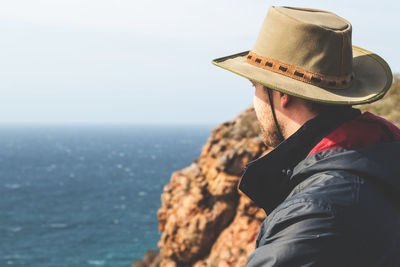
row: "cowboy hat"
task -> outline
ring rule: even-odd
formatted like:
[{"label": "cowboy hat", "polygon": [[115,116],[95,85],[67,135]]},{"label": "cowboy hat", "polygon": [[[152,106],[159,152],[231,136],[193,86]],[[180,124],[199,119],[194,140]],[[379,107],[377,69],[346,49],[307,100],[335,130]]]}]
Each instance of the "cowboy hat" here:
[{"label": "cowboy hat", "polygon": [[352,27],[349,22],[333,13],[321,10],[289,7],[270,7],[257,40],[252,50],[216,59],[211,63],[278,91],[315,102],[340,105],[349,105],[370,103],[382,98],[392,84],[392,73],[387,63],[380,57],[372,52],[356,46],[352,46],[351,37]]}]

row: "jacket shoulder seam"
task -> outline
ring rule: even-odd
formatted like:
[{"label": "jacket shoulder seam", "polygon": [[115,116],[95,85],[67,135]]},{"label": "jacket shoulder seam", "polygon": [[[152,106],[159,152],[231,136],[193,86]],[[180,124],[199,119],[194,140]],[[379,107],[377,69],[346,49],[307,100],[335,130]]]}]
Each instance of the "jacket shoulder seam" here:
[{"label": "jacket shoulder seam", "polygon": [[271,214],[271,220],[272,222],[276,218],[277,214],[282,212],[289,208],[290,208],[294,205],[302,203],[309,203],[318,207],[329,213],[333,214],[334,212],[331,205],[326,201],[324,201],[320,199],[317,200],[313,199],[309,199],[299,198],[301,199],[296,199],[288,200],[284,201],[280,206],[283,206],[281,207],[278,206]]}]

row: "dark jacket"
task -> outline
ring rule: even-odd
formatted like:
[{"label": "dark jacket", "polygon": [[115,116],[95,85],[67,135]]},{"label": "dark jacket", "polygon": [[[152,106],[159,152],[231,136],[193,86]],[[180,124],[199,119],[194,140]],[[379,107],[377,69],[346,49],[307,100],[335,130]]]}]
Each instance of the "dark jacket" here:
[{"label": "dark jacket", "polygon": [[349,109],[334,115],[321,115],[303,125],[297,132],[268,154],[248,164],[243,175],[239,188],[261,207],[265,210],[268,216],[262,225],[256,243],[256,249],[250,256],[246,266],[400,266],[400,130],[389,122],[370,113],[361,114],[358,110]]}]

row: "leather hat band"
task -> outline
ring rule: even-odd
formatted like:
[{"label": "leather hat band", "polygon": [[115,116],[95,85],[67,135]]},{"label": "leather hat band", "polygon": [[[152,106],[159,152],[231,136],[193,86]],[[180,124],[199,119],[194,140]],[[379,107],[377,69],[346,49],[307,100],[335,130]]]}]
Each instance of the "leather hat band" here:
[{"label": "leather hat band", "polygon": [[250,51],[247,56],[246,63],[277,73],[290,77],[294,79],[314,85],[322,88],[335,89],[345,89],[351,86],[354,79],[354,73],[349,73],[351,74],[340,76],[329,76],[315,73],[307,71],[299,67],[284,63],[274,59],[264,57]]}]

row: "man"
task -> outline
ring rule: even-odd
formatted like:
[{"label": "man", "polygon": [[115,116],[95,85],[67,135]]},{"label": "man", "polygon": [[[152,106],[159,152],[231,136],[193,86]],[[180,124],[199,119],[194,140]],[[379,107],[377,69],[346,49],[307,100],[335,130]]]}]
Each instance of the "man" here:
[{"label": "man", "polygon": [[214,64],[248,78],[255,87],[254,106],[265,143],[276,148],[268,154],[248,164],[238,187],[269,215],[261,227],[254,251],[249,258],[246,266],[400,266],[400,139],[400,130],[388,121],[370,113],[362,113],[351,105],[369,103],[382,98],[392,84],[392,74],[386,62],[376,54],[357,47],[351,47],[351,24],[335,14],[318,10],[271,6],[254,47],[251,51],[213,60]]}]

